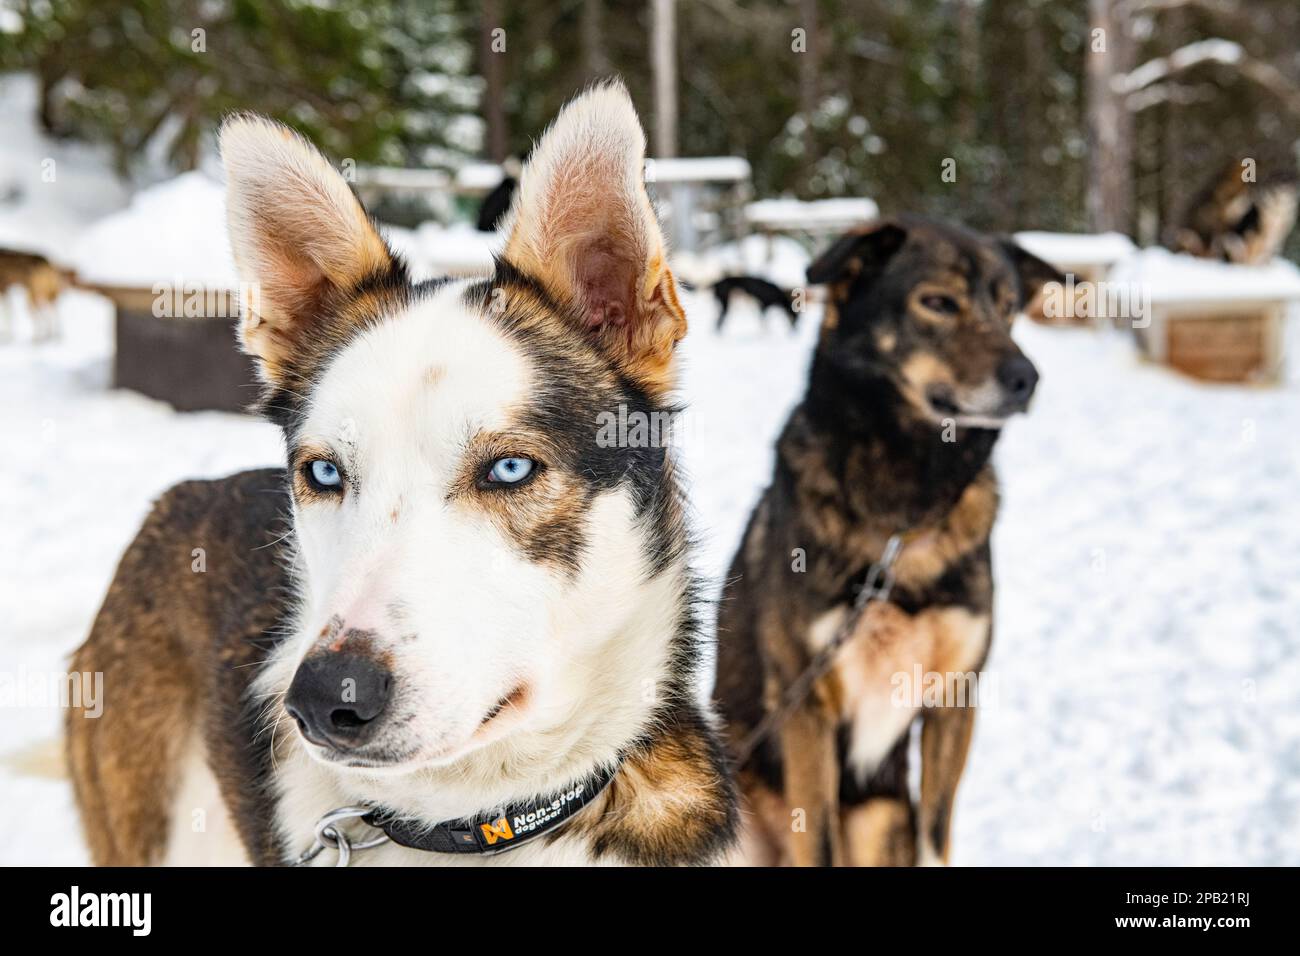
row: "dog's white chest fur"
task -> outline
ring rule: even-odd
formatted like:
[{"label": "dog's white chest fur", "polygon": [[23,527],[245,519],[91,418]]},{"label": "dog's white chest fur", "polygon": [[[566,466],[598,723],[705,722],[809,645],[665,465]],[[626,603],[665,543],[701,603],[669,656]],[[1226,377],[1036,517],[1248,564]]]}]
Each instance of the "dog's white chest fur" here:
[{"label": "dog's white chest fur", "polygon": [[[842,718],[850,725],[848,765],[860,781],[868,779],[907,730],[921,708],[928,680],[949,687],[957,675],[964,675],[977,665],[987,650],[990,633],[990,618],[959,608],[935,608],[911,616],[892,604],[876,604],[869,606],[856,625],[854,634],[840,651],[831,674],[837,684]],[[818,617],[810,630],[810,643],[813,650],[823,647],[836,635],[846,618],[848,608],[842,605]]]},{"label": "dog's white chest fur", "polygon": [[180,777],[172,802],[169,833],[163,866],[244,866],[250,863],[222,795],[216,778],[208,764],[206,749],[197,735],[193,735],[179,764]]}]

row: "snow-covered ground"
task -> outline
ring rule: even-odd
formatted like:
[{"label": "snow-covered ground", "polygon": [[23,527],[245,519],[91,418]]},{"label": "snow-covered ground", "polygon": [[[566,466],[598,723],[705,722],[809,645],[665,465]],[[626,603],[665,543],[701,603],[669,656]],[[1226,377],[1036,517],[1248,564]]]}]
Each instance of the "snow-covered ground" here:
[{"label": "snow-covered ground", "polygon": [[[1032,414],[1010,424],[998,450],[1005,500],[995,539],[998,604],[992,671],[997,699],[983,709],[956,812],[955,862],[965,864],[1300,863],[1300,373],[1300,317],[1292,317],[1289,380],[1273,390],[1198,385],[1137,361],[1123,336],[1022,325],[1017,336],[1043,373]],[[155,497],[175,481],[281,462],[279,435],[272,427],[237,415],[175,413],[162,404],[110,388],[111,316],[105,299],[69,291],[58,304],[66,336],[57,345],[33,348],[20,321],[15,344],[0,349],[0,655],[0,864],[84,862],[68,785],[56,767],[60,713],[54,706],[9,707],[14,680],[57,673],[86,633],[122,551]],[[775,314],[765,335],[751,312],[736,304],[724,339],[712,335],[715,305],[707,293],[686,297],[694,328],[684,347],[685,455],[700,542],[699,567],[716,589],[771,466],[772,439],[801,390],[817,315],[807,315],[797,336]],[[0,244],[42,251],[65,263],[88,222],[127,205],[131,192],[109,174],[102,150],[43,141],[31,119],[35,91],[26,77],[0,77],[6,140],[0,146]],[[753,240],[678,264],[681,275],[702,285],[729,271],[762,272],[786,286],[800,283],[803,263],[793,242]],[[143,246],[126,236],[123,252]]]},{"label": "snow-covered ground", "polygon": [[[955,863],[967,864],[1300,863],[1300,421],[1300,375],[1276,390],[1200,386],[1136,361],[1128,341],[1119,336],[1024,325],[1017,334],[1043,374],[1032,414],[1011,424],[998,450],[1005,500],[995,541],[998,588],[997,634],[990,669],[997,677],[997,699],[982,712],[956,812]],[[120,554],[155,495],[177,480],[280,462],[279,435],[268,425],[228,414],[180,414],[138,395],[107,389],[112,332],[107,307],[92,295],[69,293],[60,304],[67,338],[55,347],[0,347],[0,408],[7,462],[0,472],[0,670],[10,675],[54,673],[87,631]],[[684,446],[702,551],[698,563],[716,587],[771,465],[771,441],[802,386],[815,315],[793,336],[775,316],[766,335],[740,305],[724,339],[712,335],[713,303],[697,295],[689,303],[695,326],[684,347],[689,414]],[[68,786],[48,765],[60,713],[49,706],[7,709],[0,723],[0,863],[84,861]]]}]

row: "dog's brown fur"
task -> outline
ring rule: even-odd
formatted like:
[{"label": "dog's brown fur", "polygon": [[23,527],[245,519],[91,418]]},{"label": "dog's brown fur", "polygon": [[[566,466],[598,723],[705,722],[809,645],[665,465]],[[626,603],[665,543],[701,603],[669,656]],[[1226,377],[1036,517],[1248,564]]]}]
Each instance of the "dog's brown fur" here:
[{"label": "dog's brown fur", "polygon": [[[922,709],[920,802],[913,806],[907,781],[908,718],[863,777],[848,764],[854,717],[865,702],[890,693],[891,674],[965,674],[982,668],[991,636],[992,585],[989,540],[999,501],[990,456],[998,431],[980,427],[953,427],[950,441],[924,405],[926,395],[959,394],[1018,353],[1008,334],[1011,318],[1056,272],[1011,244],[910,217],[874,225],[845,237],[808,270],[810,280],[830,283],[830,295],[807,396],[791,417],[778,441],[774,480],[755,509],[728,578],[719,616],[718,698],[733,749],[756,726],[844,621],[856,587],[894,533],[906,533],[891,600],[868,608],[829,672],[816,683],[810,696],[756,752],[739,777],[752,819],[745,850],[752,862],[811,864],[896,864],[948,859],[951,809],[970,742],[974,713],[970,705]],[[956,307],[952,314],[936,314],[929,306]]]},{"label": "dog's brown fur", "polygon": [[[50,339],[57,335],[57,319],[54,311],[56,302],[64,287],[64,275],[43,256],[31,253],[0,249],[0,298],[6,296],[12,287],[17,286],[25,291],[32,311],[34,330],[33,335],[36,340]],[[0,338],[11,334],[7,303],[0,301]]]},{"label": "dog's brown fur", "polygon": [[246,726],[244,692],[285,621],[284,603],[265,599],[287,587],[282,536],[288,511],[283,471],[266,468],[219,481],[188,481],[162,496],[122,560],[89,637],[72,658],[74,672],[104,672],[105,705],[99,719],[87,719],[74,707],[67,720],[67,754],[92,860],[98,865],[145,865],[159,862],[171,822],[168,818],[183,748],[200,727],[212,730],[206,742],[218,783],[247,844],[265,859],[278,853],[267,813],[241,812],[263,808],[265,769],[256,762],[269,759],[268,747],[244,750],[230,727]]},{"label": "dog's brown fur", "polygon": [[1169,241],[1174,250],[1199,257],[1250,265],[1266,263],[1278,255],[1295,225],[1300,184],[1294,172],[1277,173],[1269,171],[1262,179],[1246,173],[1248,168],[1241,160],[1233,159],[1220,169],[1187,204]]}]

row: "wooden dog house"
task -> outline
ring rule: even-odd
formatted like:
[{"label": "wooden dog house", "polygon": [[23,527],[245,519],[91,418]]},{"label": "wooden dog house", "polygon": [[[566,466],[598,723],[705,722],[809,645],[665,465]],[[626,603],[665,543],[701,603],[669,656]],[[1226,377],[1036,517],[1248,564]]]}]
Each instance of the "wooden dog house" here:
[{"label": "wooden dog house", "polygon": [[1078,234],[1032,231],[1019,232],[1014,237],[1021,248],[1048,263],[1070,278],[1070,282],[1060,291],[1060,300],[1051,303],[1056,308],[1047,308],[1047,295],[1040,295],[1026,310],[1026,315],[1036,322],[1052,325],[1087,325],[1105,318],[1096,307],[1097,297],[1084,291],[1085,286],[1096,286],[1106,280],[1113,267],[1136,252],[1136,246],[1128,237],[1120,233]]},{"label": "wooden dog house", "polygon": [[1214,262],[1152,248],[1131,260],[1110,280],[1134,283],[1142,289],[1149,313],[1133,327],[1140,347],[1148,358],[1205,381],[1274,384],[1281,379],[1284,369],[1283,341],[1287,312],[1300,298],[1300,268],[1281,259],[1259,267]]},{"label": "wooden dog house", "polygon": [[179,410],[243,411],[257,396],[254,363],[237,347],[238,282],[226,238],[224,186],[201,172],[191,172],[138,193],[128,208],[96,222],[75,244],[72,257],[77,285],[108,296],[116,308],[113,384],[165,401]]}]

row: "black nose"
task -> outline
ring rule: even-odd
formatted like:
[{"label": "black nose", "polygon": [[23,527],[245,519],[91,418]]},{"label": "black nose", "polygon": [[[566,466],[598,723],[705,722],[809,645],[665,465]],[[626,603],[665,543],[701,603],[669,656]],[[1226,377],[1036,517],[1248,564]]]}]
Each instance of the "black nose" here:
[{"label": "black nose", "polygon": [[1030,360],[1020,354],[1015,354],[1003,360],[997,370],[997,379],[1006,391],[1010,399],[1021,404],[1027,403],[1034,391],[1039,378],[1038,372]]},{"label": "black nose", "polygon": [[285,699],[286,710],[310,741],[344,750],[359,746],[371,736],[387,703],[392,681],[392,674],[369,657],[356,654],[324,652],[308,657],[300,664]]}]

